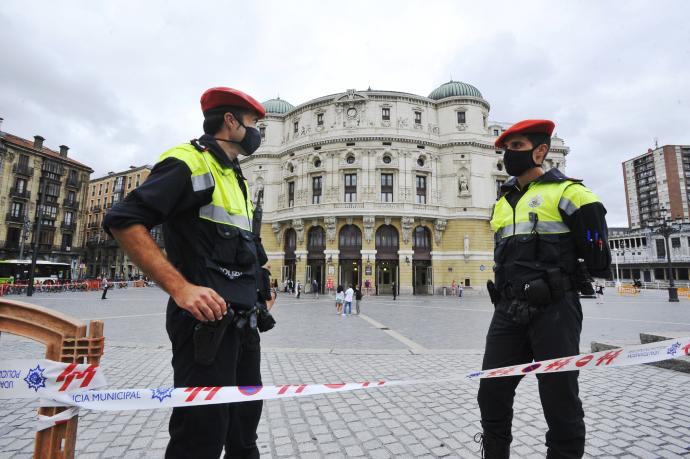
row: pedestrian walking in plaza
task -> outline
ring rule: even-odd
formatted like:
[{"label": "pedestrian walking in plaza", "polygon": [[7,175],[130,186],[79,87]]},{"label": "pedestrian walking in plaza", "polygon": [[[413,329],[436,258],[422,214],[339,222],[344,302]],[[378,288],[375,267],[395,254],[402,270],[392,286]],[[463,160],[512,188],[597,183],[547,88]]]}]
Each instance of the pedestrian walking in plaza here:
[{"label": "pedestrian walking in plaza", "polygon": [[[495,204],[490,224],[495,236],[495,281],[488,281],[487,286],[495,311],[488,330],[482,370],[509,366],[576,355],[580,352],[580,336],[582,328],[582,312],[578,291],[588,292],[592,290],[588,277],[608,277],[611,259],[605,218],[606,210],[595,194],[579,181],[568,177],[552,166],[545,172],[542,166],[550,147],[554,123],[547,120],[526,120],[517,123],[502,133],[495,142],[496,148],[504,151],[504,162],[507,173],[513,176],[500,187],[501,196]],[[580,458],[584,455],[585,437],[584,412],[579,398],[578,372],[543,373],[537,377],[542,406],[548,429],[545,436],[548,458]],[[483,432],[476,436],[486,458],[509,458],[512,438],[513,403],[516,388],[522,377],[481,378],[478,395]]]},{"label": "pedestrian walking in plaza", "polygon": [[604,304],[604,285],[601,283],[597,283],[595,290],[596,294],[596,303],[599,304]]},{"label": "pedestrian walking in plaza", "polygon": [[299,299],[301,294],[302,286],[301,282],[298,280],[295,285],[295,290],[296,298]]},{"label": "pedestrian walking in plaza", "polygon": [[360,313],[360,303],[362,299],[362,293],[361,288],[358,284],[355,288],[355,296],[356,314],[359,315]]},{"label": "pedestrian walking in plaza", "polygon": [[396,282],[394,280],[391,284],[392,290],[393,300],[396,300],[397,290]]},{"label": "pedestrian walking in plaza", "polygon": [[370,279],[367,278],[365,281],[365,290],[367,295],[370,295],[371,293],[370,291],[371,287],[371,283]]},{"label": "pedestrian walking in plaza", "polygon": [[312,281],[312,285],[311,286],[313,294],[314,299],[318,299],[319,297],[319,284],[317,280],[317,279],[314,278]]},{"label": "pedestrian walking in plaza", "polygon": [[101,284],[101,287],[103,291],[101,299],[103,300],[107,299],[106,295],[108,290],[110,287],[110,285],[108,281],[106,276],[103,276]]},{"label": "pedestrian walking in plaza", "polygon": [[[166,327],[172,346],[173,383],[175,387],[261,386],[259,329],[272,327],[268,311],[276,298],[264,291],[257,291],[257,283],[264,287],[269,281],[267,270],[260,268],[269,262],[258,233],[261,227],[259,204],[255,209],[249,185],[240,167],[238,155],[251,155],[260,145],[262,135],[256,127],[258,120],[265,117],[265,109],[258,101],[238,90],[220,87],[207,90],[201,97],[204,136],[176,146],[163,153],[145,182],[112,207],[105,217],[103,225],[106,231],[114,236],[131,260],[170,295],[167,307]],[[225,449],[225,457],[258,458],[257,431],[262,409],[262,401],[249,401],[238,404],[222,404],[173,408],[169,425],[170,438],[165,455],[166,459],[189,458],[218,459]],[[166,256],[151,237],[148,229],[163,224]],[[257,280],[228,275],[238,271],[257,273]]]},{"label": "pedestrian walking in plaza", "polygon": [[344,290],[342,285],[338,285],[336,294],[335,298],[335,300],[336,314],[340,314],[342,310],[345,296]]},{"label": "pedestrian walking in plaza", "polygon": [[457,294],[457,284],[455,280],[456,279],[453,279],[451,285],[451,295],[454,296]]},{"label": "pedestrian walking in plaza", "polygon": [[462,298],[464,292],[464,288],[462,284],[459,284],[458,287],[458,297],[461,298]]},{"label": "pedestrian walking in plaza", "polygon": [[354,290],[351,285],[345,292],[344,305],[343,315],[344,317],[349,316],[352,314],[352,305],[354,294]]}]

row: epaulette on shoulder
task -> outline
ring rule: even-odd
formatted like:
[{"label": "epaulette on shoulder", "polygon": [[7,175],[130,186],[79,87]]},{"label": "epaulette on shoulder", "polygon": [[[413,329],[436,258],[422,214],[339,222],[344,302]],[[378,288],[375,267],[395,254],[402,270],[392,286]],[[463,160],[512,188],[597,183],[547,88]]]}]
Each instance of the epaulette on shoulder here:
[{"label": "epaulette on shoulder", "polygon": [[192,139],[190,142],[192,146],[194,146],[195,149],[200,152],[203,152],[208,150],[208,147],[202,144],[197,140],[199,139]]},{"label": "epaulette on shoulder", "polygon": [[565,176],[559,169],[553,168],[545,173],[544,179],[547,181],[557,182],[570,181],[577,183],[582,183],[584,180]]}]

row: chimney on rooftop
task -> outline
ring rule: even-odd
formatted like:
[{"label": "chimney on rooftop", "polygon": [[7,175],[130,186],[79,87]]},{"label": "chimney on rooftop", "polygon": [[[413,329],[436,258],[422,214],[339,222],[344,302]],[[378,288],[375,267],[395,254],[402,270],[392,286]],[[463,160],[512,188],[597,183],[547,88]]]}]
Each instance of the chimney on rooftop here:
[{"label": "chimney on rooftop", "polygon": [[60,156],[63,157],[67,157],[68,155],[68,153],[69,147],[65,145],[60,145]]},{"label": "chimney on rooftop", "polygon": [[34,148],[39,150],[43,148],[43,141],[45,140],[44,137],[43,137],[39,135],[35,135],[34,138]]}]

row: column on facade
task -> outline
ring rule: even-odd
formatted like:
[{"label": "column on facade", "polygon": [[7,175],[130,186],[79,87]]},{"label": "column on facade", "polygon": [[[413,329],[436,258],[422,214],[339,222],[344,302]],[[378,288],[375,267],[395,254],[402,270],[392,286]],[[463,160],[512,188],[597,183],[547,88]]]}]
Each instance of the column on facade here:
[{"label": "column on facade", "polygon": [[402,217],[400,220],[399,229],[400,233],[398,254],[399,260],[399,295],[411,295],[413,292],[413,277],[412,273],[413,267],[413,255],[414,253],[412,245],[411,229],[413,222],[413,218],[409,217]]},{"label": "column on facade", "polygon": [[375,288],[375,273],[376,257],[377,251],[375,245],[375,239],[374,234],[376,226],[374,216],[363,216],[363,233],[361,254],[362,262],[362,284],[360,288],[364,289],[368,278],[370,284],[371,292],[373,292]]}]

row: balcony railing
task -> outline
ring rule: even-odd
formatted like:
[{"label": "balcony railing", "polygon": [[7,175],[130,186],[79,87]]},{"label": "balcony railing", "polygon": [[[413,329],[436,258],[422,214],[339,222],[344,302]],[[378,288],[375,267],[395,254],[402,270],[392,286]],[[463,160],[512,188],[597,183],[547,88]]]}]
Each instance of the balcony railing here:
[{"label": "balcony railing", "polygon": [[81,182],[79,179],[72,177],[68,177],[66,181],[66,186],[68,187],[77,188],[77,189],[81,187]]},{"label": "balcony railing", "polygon": [[26,165],[19,164],[15,164],[12,169],[12,172],[17,174],[29,177],[32,177],[34,173],[34,168],[31,168]]},{"label": "balcony railing", "polygon": [[92,212],[100,212],[102,209],[100,205],[94,205],[96,206],[92,206],[91,209]]},{"label": "balcony railing", "polygon": [[20,213],[20,215],[14,215],[10,212],[9,211],[6,215],[6,221],[9,222],[17,222],[21,223],[23,221],[23,217]]},{"label": "balcony railing", "polygon": [[89,224],[88,222],[87,228],[97,228],[99,227],[99,223],[97,222],[90,222]]},{"label": "balcony railing", "polygon": [[25,199],[29,199],[31,195],[31,192],[25,189],[24,189],[20,191],[13,187],[10,191],[10,196],[16,198]]},{"label": "balcony railing", "polygon": [[63,221],[61,225],[61,229],[64,230],[74,230],[76,227],[76,223],[74,222],[65,222]]},{"label": "balcony railing", "polygon": [[78,209],[79,205],[79,202],[75,200],[71,200],[66,198],[66,199],[63,200],[63,206],[66,207],[71,208]]}]

